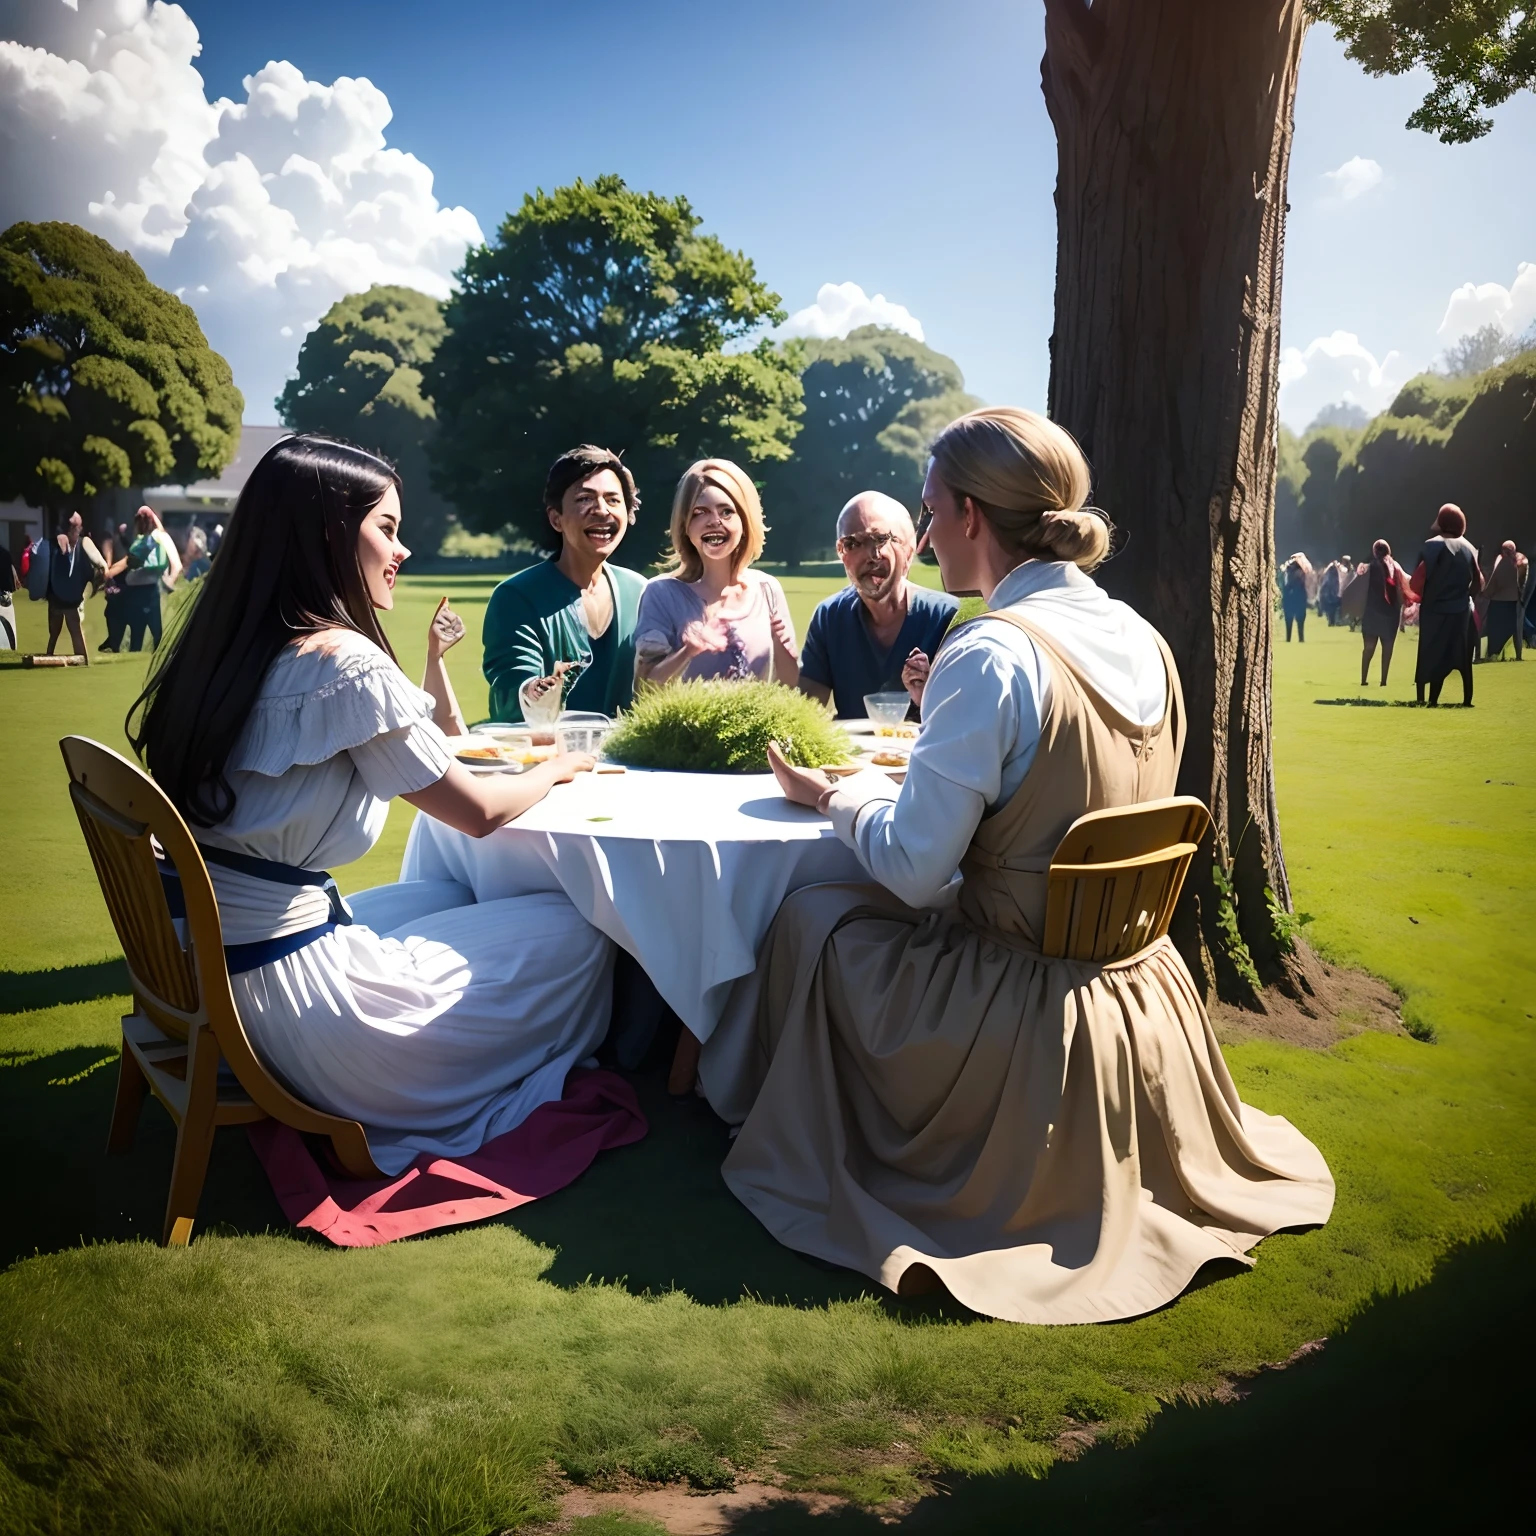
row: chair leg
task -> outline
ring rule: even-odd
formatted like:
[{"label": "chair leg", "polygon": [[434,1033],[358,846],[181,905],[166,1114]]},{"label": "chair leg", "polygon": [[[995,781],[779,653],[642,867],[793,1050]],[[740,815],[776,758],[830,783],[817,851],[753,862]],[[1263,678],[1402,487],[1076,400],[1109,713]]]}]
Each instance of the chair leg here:
[{"label": "chair leg", "polygon": [[674,1095],[684,1095],[692,1092],[696,1084],[702,1043],[685,1025],[680,1031],[667,1083],[668,1092]]},{"label": "chair leg", "polygon": [[125,1038],[121,1050],[119,1077],[107,1144],[108,1154],[124,1154],[131,1148],[144,1099],[148,1091],[148,1082]]},{"label": "chair leg", "polygon": [[179,1125],[162,1241],[163,1245],[186,1246],[190,1240],[213,1143],[217,1102],[217,1077],[220,1055],[210,1030],[204,1025],[190,1043],[187,1070],[188,1089],[187,1110]]}]

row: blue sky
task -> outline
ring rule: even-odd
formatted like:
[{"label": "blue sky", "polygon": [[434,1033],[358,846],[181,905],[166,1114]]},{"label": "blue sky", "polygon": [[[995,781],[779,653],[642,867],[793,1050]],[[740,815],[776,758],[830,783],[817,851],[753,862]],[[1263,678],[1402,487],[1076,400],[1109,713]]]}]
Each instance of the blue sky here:
[{"label": "blue sky", "polygon": [[[207,97],[246,100],[245,76],[284,60],[309,83],[364,77],[388,98],[387,144],[430,167],[441,210],[466,209],[487,235],[526,190],[615,170],[637,187],[688,194],[710,230],[749,253],[792,311],[813,304],[822,283],[854,283],[915,315],[928,342],[958,359],[972,388],[988,400],[1043,403],[1054,269],[1055,142],[1040,94],[1041,10],[1028,0],[834,0],[769,6],[465,0],[456,6],[187,0]],[[1517,284],[1521,262],[1536,263],[1536,100],[1528,95],[1501,109],[1489,140],[1451,149],[1402,126],[1422,92],[1417,80],[1368,80],[1323,29],[1314,29],[1303,61],[1292,174],[1284,317],[1287,419],[1298,426],[1324,401],[1348,395],[1375,409],[1473,320],[1498,317],[1518,329],[1536,315],[1536,266]],[[236,295],[211,252],[247,214],[227,186],[173,252],[142,255],[153,275],[184,289],[251,396],[249,420],[272,420],[269,401],[321,299],[350,273],[370,276],[366,251],[316,258],[301,272],[272,241],[240,248],[240,273],[287,296]],[[54,135],[56,154],[74,158],[35,185],[0,194],[0,218],[73,216],[54,207],[94,186],[91,137]],[[70,58],[90,49],[58,32],[58,0],[0,0],[0,35]],[[444,251],[463,239],[463,217],[443,212],[433,242],[399,255],[388,273],[452,270]],[[105,6],[121,21],[139,0],[80,0],[82,23]],[[322,166],[335,134],[321,123],[301,150]],[[39,124],[36,111],[0,135],[6,154]],[[89,192],[102,233],[120,215]],[[238,333],[266,327],[271,345],[249,346]],[[151,56],[173,74],[174,39]],[[1449,327],[1442,328],[1453,293],[1467,285]],[[278,166],[250,150],[269,185]],[[138,239],[165,241],[141,221]]]}]

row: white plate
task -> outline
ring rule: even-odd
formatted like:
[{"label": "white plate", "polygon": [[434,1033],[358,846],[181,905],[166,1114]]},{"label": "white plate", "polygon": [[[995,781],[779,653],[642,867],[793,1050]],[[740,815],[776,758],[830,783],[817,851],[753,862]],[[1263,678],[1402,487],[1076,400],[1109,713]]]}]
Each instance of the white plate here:
[{"label": "white plate", "polygon": [[912,736],[895,736],[883,737],[878,734],[883,729],[894,729],[890,727],[882,727],[876,722],[868,720],[840,720],[836,722],[850,737],[861,739],[873,737],[880,740],[903,741],[911,742],[915,740],[919,728],[917,722],[907,722],[903,728],[912,731]]}]

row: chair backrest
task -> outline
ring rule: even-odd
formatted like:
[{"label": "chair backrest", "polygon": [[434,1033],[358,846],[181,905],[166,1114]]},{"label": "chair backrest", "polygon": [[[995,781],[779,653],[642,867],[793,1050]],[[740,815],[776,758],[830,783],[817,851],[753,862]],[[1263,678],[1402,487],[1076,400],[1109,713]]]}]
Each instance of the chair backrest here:
[{"label": "chair backrest", "polygon": [[[70,793],[108,910],[125,956],[135,995],[143,1011],[166,1033],[182,1038],[209,1019],[209,999],[229,992],[218,910],[206,868],[181,815],[153,780],[121,755],[87,738],[67,737],[60,744],[70,779]],[[180,877],[186,905],[188,943],[184,946],[173,925],[155,855],[155,841]]]},{"label": "chair backrest", "polygon": [[[267,1113],[305,1129],[331,1131],[331,1118],[293,1098],[268,1072],[251,1047],[235,1005],[226,964],[216,897],[201,852],[178,811],[152,779],[125,757],[87,738],[67,737],[60,744],[70,778],[70,792],[107,906],[120,940],[139,1007],[164,1032],[185,1039],[206,1023],[244,1091]],[[185,904],[187,944],[184,949],[172,923],[151,839],[177,871]]]},{"label": "chair backrest", "polygon": [[1055,850],[1050,867],[1042,952],[1048,956],[1106,963],[1129,956],[1166,934],[1191,860],[1211,822],[1204,804],[1190,796],[1178,796],[1129,807],[1092,812],[1076,820]]}]

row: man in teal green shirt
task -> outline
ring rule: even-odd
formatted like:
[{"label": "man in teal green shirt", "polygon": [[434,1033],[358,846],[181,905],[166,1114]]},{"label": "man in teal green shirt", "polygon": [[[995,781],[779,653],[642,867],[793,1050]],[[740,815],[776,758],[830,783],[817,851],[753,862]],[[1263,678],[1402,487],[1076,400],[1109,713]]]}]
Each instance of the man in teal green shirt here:
[{"label": "man in teal green shirt", "polygon": [[483,673],[490,685],[491,717],[516,723],[524,719],[520,690],[529,683],[535,695],[556,684],[572,666],[582,669],[565,698],[565,708],[614,714],[632,701],[634,673],[634,637],[639,600],[646,580],[637,573],[607,563],[635,520],[639,499],[633,476],[615,453],[584,444],[560,456],[550,468],[544,491],[551,556],[502,582],[491,595],[485,620]]}]

